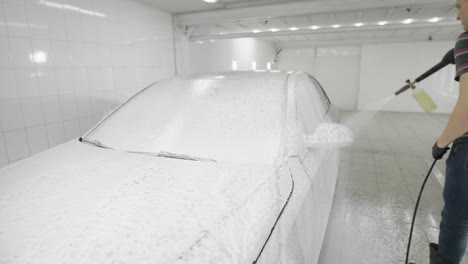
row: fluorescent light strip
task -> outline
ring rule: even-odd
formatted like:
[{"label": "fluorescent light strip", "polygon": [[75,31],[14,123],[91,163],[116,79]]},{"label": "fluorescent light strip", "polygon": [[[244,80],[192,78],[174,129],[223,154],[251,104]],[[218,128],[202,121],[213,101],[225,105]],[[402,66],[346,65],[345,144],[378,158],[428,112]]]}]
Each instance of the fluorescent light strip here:
[{"label": "fluorescent light strip", "polygon": [[428,22],[430,22],[434,23],[438,22],[442,20],[443,19],[439,17],[435,17],[428,20]]},{"label": "fluorescent light strip", "polygon": [[364,26],[364,23],[360,22],[356,23],[353,25],[356,27],[360,27]]},{"label": "fluorescent light strip", "polygon": [[410,24],[414,22],[415,20],[411,18],[401,21],[401,23],[406,24]]},{"label": "fluorescent light strip", "polygon": [[40,0],[40,4],[50,7],[54,8],[67,10],[76,12],[82,14],[93,16],[102,17],[106,17],[106,15],[102,13],[96,12],[89,10],[80,8],[75,6],[64,4],[62,4],[50,1]]},{"label": "fluorescent light strip", "polygon": [[[380,21],[376,23],[376,24],[380,26],[384,26],[390,24],[400,23],[405,24],[411,24],[418,21],[412,18],[409,18],[398,22]],[[430,19],[426,19],[425,21],[433,23],[439,22],[443,20],[443,18],[439,17],[435,17]],[[366,24],[362,22],[358,22],[353,24],[354,27],[361,27],[366,26]],[[316,30],[322,28],[318,25],[314,25],[309,27],[309,29]],[[343,26],[339,24],[335,24],[330,26],[328,26],[337,29],[343,27]],[[283,31],[277,28],[270,28],[269,30],[270,32],[274,32]],[[296,31],[300,29],[297,27],[290,27],[289,30],[292,31]],[[257,29],[253,29],[252,32],[256,34],[263,32]]]},{"label": "fluorescent light strip", "polygon": [[238,64],[236,60],[233,60],[232,63],[232,70],[237,71],[238,67]]},{"label": "fluorescent light strip", "polygon": [[42,51],[35,51],[34,53],[30,54],[29,53],[29,58],[31,62],[38,64],[43,64],[47,62],[48,61],[48,57],[46,52]]}]

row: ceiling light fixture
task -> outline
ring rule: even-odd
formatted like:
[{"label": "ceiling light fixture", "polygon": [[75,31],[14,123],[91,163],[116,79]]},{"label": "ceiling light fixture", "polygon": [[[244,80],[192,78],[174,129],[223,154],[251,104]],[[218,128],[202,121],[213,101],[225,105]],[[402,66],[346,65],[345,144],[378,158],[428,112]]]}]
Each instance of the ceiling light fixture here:
[{"label": "ceiling light fixture", "polygon": [[315,30],[320,29],[320,27],[315,25],[313,26],[312,26],[309,28]]},{"label": "ceiling light fixture", "polygon": [[401,23],[406,24],[410,24],[414,22],[415,20],[411,18],[401,21]]},{"label": "ceiling light fixture", "polygon": [[331,26],[336,29],[336,28],[340,28],[342,26],[338,24],[336,24]]},{"label": "ceiling light fixture", "polygon": [[54,8],[58,9],[62,9],[86,15],[94,16],[99,17],[106,17],[106,14],[101,13],[90,10],[80,8],[76,6],[58,3],[52,1],[40,0],[39,1],[35,1],[43,5]]},{"label": "ceiling light fixture", "polygon": [[292,31],[296,31],[300,28],[295,27],[291,27],[291,28],[288,29]]},{"label": "ceiling light fixture", "polygon": [[270,31],[273,32],[277,32],[280,30],[276,28],[271,28]]},{"label": "ceiling light fixture", "polygon": [[430,19],[427,21],[434,23],[438,22],[442,20],[443,19],[439,17],[435,17]]},{"label": "ceiling light fixture", "polygon": [[30,58],[31,62],[38,64],[43,64],[47,62],[48,58],[47,53],[43,51],[35,51],[35,52],[29,55],[29,60]]},{"label": "ceiling light fixture", "polygon": [[232,70],[237,71],[238,67],[238,65],[237,60],[232,60]]},{"label": "ceiling light fixture", "polygon": [[256,34],[262,32],[260,30],[254,29],[251,31]]},{"label": "ceiling light fixture", "polygon": [[213,4],[218,2],[218,0],[203,0],[208,3]]},{"label": "ceiling light fixture", "polygon": [[388,21],[379,21],[377,24],[381,26],[387,25],[388,23]]},{"label": "ceiling light fixture", "polygon": [[364,23],[360,22],[356,23],[355,22],[354,26],[359,27],[365,26],[364,25]]}]

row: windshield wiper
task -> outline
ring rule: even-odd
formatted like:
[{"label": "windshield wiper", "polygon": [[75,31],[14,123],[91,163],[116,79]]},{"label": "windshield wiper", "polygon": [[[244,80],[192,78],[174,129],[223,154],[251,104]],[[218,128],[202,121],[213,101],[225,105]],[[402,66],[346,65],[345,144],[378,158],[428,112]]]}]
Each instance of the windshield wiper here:
[{"label": "windshield wiper", "polygon": [[[130,153],[146,155],[158,157],[169,158],[185,160],[196,161],[212,162],[216,162],[216,160],[210,159],[195,157],[183,154],[179,154],[168,152],[162,152],[154,153],[150,152],[134,151],[125,151],[129,153]],[[85,138],[79,138],[79,141],[82,142],[90,144],[95,146],[98,147],[106,149],[114,150],[114,149],[102,143],[98,140],[89,140]]]},{"label": "windshield wiper", "polygon": [[161,152],[155,153],[149,152],[127,151],[130,153],[140,154],[153,156],[158,157],[169,158],[185,160],[196,161],[215,162],[217,161],[215,160],[202,158],[190,156],[189,155],[172,153],[168,152]]},{"label": "windshield wiper", "polygon": [[97,140],[90,140],[83,138],[79,138],[79,141],[82,142],[90,144],[101,148],[113,150],[113,149]]},{"label": "windshield wiper", "polygon": [[198,161],[205,161],[216,162],[215,160],[202,158],[190,156],[189,155],[172,153],[168,152],[159,152],[158,155],[160,157],[171,158],[187,160]]}]

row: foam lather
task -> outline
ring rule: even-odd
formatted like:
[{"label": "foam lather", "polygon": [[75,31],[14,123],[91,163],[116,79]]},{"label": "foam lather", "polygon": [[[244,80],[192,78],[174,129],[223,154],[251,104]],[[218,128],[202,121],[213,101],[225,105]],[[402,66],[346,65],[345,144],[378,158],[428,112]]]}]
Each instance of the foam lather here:
[{"label": "foam lather", "polygon": [[306,141],[308,146],[323,146],[344,147],[352,144],[354,140],[354,136],[352,131],[347,127],[341,124],[333,123],[321,123],[316,129],[314,135],[306,135]]}]

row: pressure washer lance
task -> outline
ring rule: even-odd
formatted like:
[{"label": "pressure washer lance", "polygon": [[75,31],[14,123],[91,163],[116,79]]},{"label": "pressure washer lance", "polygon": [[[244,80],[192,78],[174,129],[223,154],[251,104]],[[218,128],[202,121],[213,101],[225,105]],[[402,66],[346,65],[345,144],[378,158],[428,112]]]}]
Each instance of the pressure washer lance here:
[{"label": "pressure washer lance", "polygon": [[[452,49],[446,53],[443,58],[442,61],[427,71],[419,77],[414,81],[406,80],[407,84],[395,93],[396,96],[409,89],[416,89],[415,84],[420,82],[429,76],[450,64],[455,64],[454,49]],[[416,204],[414,210],[408,243],[406,255],[405,264],[414,264],[408,262],[410,250],[415,221],[421,197],[427,181],[437,161],[438,160],[434,160],[434,161],[428,172],[428,173],[421,187]],[[413,92],[413,96],[416,100],[421,106],[425,112],[430,112],[434,111],[437,107],[427,93],[422,90],[417,90]]]},{"label": "pressure washer lance", "polygon": [[412,94],[414,98],[423,109],[427,113],[433,112],[437,107],[437,106],[428,94],[422,89],[417,89],[415,85],[439,70],[450,64],[455,64],[454,49],[452,49],[446,53],[443,58],[441,62],[440,62],[420,76],[416,80],[412,82],[409,80],[406,81],[407,84],[397,91],[395,94],[397,96],[410,88],[413,89],[413,94]]}]

